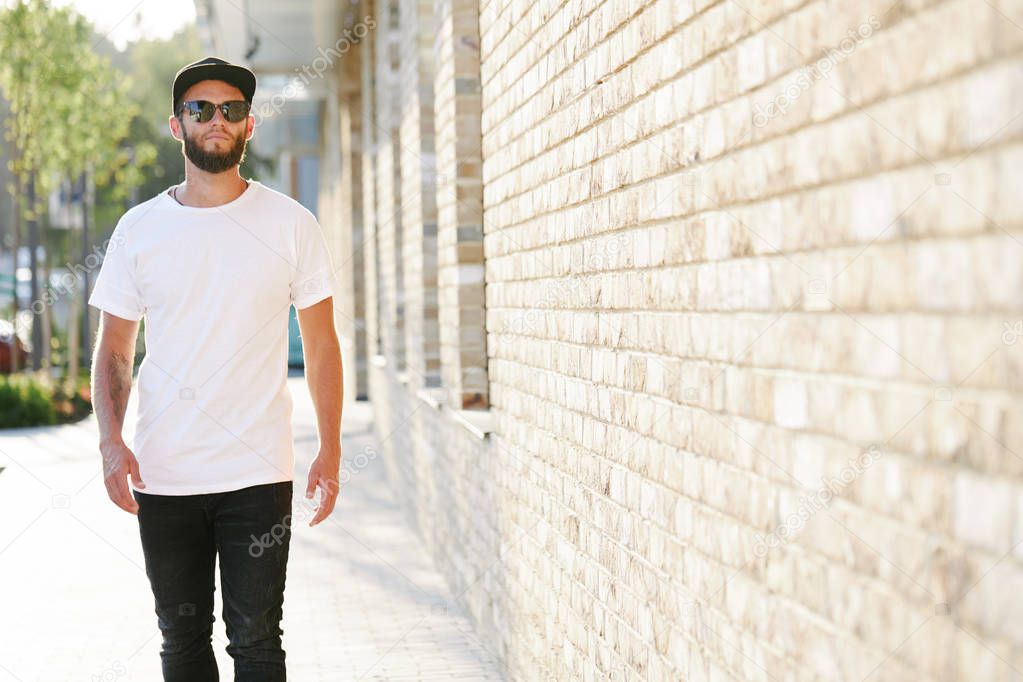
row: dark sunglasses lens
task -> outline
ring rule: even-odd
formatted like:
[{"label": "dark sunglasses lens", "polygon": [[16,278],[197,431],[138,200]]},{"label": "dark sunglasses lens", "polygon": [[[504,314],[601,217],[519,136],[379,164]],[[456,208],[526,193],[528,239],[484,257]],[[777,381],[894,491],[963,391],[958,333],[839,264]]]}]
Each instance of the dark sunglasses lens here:
[{"label": "dark sunglasses lens", "polygon": [[[195,103],[199,106],[198,113],[198,117],[197,122],[204,123],[210,120],[214,116],[215,106],[212,102],[204,101],[199,101]],[[193,113],[196,109],[192,109]]]},{"label": "dark sunglasses lens", "polygon": [[249,109],[248,103],[243,101],[232,101],[227,103],[227,113],[225,117],[229,122],[238,122],[242,120],[248,115]]}]

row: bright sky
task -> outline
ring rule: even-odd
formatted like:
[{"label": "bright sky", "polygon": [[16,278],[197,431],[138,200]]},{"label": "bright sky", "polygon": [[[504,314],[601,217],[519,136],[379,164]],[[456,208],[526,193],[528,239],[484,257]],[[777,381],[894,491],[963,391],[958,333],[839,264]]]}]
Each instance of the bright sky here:
[{"label": "bright sky", "polygon": [[50,0],[53,6],[70,6],[93,23],[99,32],[105,34],[119,50],[123,50],[127,43],[142,38],[167,38],[182,26],[195,21],[195,4],[190,0]]}]

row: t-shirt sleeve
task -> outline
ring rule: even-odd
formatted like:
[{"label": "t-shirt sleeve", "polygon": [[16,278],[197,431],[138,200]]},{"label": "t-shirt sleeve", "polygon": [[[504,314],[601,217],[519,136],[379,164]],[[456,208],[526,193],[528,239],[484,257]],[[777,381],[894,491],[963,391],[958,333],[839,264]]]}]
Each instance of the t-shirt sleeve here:
[{"label": "t-shirt sleeve", "polygon": [[117,225],[108,240],[104,257],[91,294],[88,300],[89,304],[119,317],[135,321],[141,319],[145,312],[145,305],[137,285],[137,278],[134,266],[134,261],[128,251],[123,219]]},{"label": "t-shirt sleeve", "polygon": [[296,245],[297,255],[297,263],[291,285],[291,301],[297,309],[303,309],[334,295],[336,279],[332,262],[323,230],[313,214],[308,211],[302,211],[297,223]]}]

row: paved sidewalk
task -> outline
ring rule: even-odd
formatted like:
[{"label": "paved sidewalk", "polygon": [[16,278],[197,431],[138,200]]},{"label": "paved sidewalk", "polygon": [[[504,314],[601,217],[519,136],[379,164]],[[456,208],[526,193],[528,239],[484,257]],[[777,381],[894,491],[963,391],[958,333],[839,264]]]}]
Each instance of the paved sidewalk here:
[{"label": "paved sidewalk", "polygon": [[[59,682],[67,680],[160,681],[159,636],[135,518],[109,502],[101,477],[95,419],[90,418],[76,425],[0,432],[0,519],[0,584],[3,606],[0,610],[0,682]],[[418,538],[405,526],[386,485],[372,435],[370,407],[362,402],[345,409],[344,464],[354,470],[330,519],[315,527],[308,527],[309,512],[304,497],[306,475],[316,447],[315,417],[303,377],[295,376],[288,380],[295,404],[296,473],[293,534],[282,627],[290,679],[298,682],[364,680],[502,680],[497,664],[474,637],[469,622],[460,616],[442,577],[433,568]],[[217,571],[214,643],[222,681],[233,679],[233,664],[227,652]],[[134,416],[134,391],[128,414]]]}]

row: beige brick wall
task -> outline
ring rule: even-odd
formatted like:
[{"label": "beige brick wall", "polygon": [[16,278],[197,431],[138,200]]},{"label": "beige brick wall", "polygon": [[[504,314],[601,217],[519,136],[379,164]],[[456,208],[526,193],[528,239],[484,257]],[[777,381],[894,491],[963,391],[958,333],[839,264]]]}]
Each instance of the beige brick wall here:
[{"label": "beige brick wall", "polygon": [[[398,375],[404,354],[388,346],[369,374],[392,484],[484,641],[501,656],[512,680],[1012,680],[1023,672],[1023,428],[1023,209],[1015,196],[1023,153],[1023,2],[998,0],[819,2],[748,1],[544,2],[487,0],[479,8],[483,218],[489,394],[492,431],[483,439],[468,430],[457,396],[438,406]],[[367,321],[380,304],[379,334],[395,335],[388,291],[401,264],[387,213],[397,210],[393,149],[380,131],[392,130],[397,104],[376,94],[378,131],[377,163],[364,178],[377,206],[365,214],[379,252],[381,293],[367,284]],[[454,141],[450,96],[435,98],[439,171],[450,165],[440,148]],[[434,85],[449,89],[454,68],[440,20]],[[442,337],[459,299],[446,295],[442,254],[439,299]],[[437,182],[441,254],[451,185]],[[387,45],[389,27],[381,20],[374,46]],[[456,377],[444,348],[441,377]]]},{"label": "beige brick wall", "polygon": [[433,44],[436,23],[432,13],[432,0],[401,0],[399,10],[401,40],[399,62],[400,121],[399,140],[400,150],[402,254],[405,308],[406,356],[411,384],[415,387],[438,386],[440,382],[440,347],[437,317],[437,231],[436,156],[434,147]]},{"label": "beige brick wall", "polygon": [[[322,153],[320,168],[317,212],[327,236],[338,284],[333,310],[345,370],[343,391],[346,401],[367,397],[368,391],[365,291],[366,276],[364,258],[362,171],[363,160],[362,105],[361,99],[359,45],[348,42],[347,56],[330,75],[331,80],[323,108],[320,133]],[[368,31],[370,27],[364,25],[359,29]]]},{"label": "beige brick wall", "polygon": [[375,221],[379,325],[378,336],[381,349],[390,356],[399,371],[405,367],[405,282],[403,277],[402,222],[403,215],[402,202],[400,126],[401,116],[400,66],[401,38],[398,0],[379,0],[376,4],[378,12],[378,26],[373,35],[374,81],[374,122],[372,134],[375,144],[374,194],[377,202]]},{"label": "beige brick wall", "polygon": [[[373,18],[374,31],[354,48],[353,53],[342,60],[342,64],[347,68],[352,60],[356,60],[359,74],[359,96],[360,114],[358,118],[359,128],[353,131],[353,135],[358,135],[361,154],[360,162],[359,185],[353,188],[353,192],[361,195],[361,211],[360,216],[362,239],[360,245],[362,249],[365,339],[363,362],[368,369],[371,359],[377,356],[381,350],[380,325],[379,250],[377,246],[377,227],[378,219],[376,181],[377,158],[378,152],[376,128],[376,91],[375,82],[376,62],[375,53],[376,43],[375,34],[381,30],[379,24],[380,17],[373,0],[364,0],[361,4],[362,15]],[[360,386],[360,390],[368,388],[368,383]]]},{"label": "beige brick wall", "polygon": [[435,0],[436,39],[434,43],[436,132],[438,235],[437,240],[439,316],[443,388],[449,404],[474,409],[486,409],[489,401],[484,314],[485,298],[484,291],[480,76],[479,71],[479,13],[477,0]]}]

